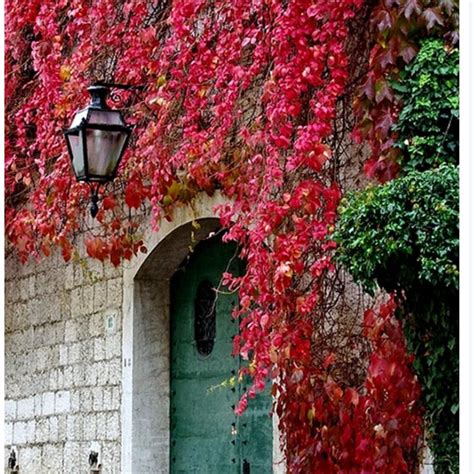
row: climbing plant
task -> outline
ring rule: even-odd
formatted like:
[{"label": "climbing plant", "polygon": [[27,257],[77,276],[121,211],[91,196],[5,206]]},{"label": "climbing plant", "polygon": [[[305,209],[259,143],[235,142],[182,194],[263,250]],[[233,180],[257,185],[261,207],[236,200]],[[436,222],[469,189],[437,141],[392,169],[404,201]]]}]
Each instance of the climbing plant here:
[{"label": "climbing plant", "polygon": [[395,144],[401,151],[399,158],[404,176],[380,186],[371,186],[362,191],[350,193],[341,201],[340,218],[333,238],[340,244],[337,258],[353,276],[370,292],[379,287],[397,294],[400,301],[399,318],[403,321],[410,350],[416,354],[414,366],[422,384],[428,431],[428,443],[433,453],[437,472],[458,472],[459,427],[458,412],[458,380],[459,372],[458,321],[459,239],[458,218],[459,210],[458,141],[458,53],[439,39],[424,40],[416,58],[400,75],[400,81],[392,85],[403,103],[398,122],[393,128],[398,137]]},{"label": "climbing plant", "polygon": [[338,250],[338,259],[367,290],[372,291],[377,285],[390,291],[407,290],[418,285],[458,290],[458,221],[459,179],[457,166],[443,164],[439,168],[424,172],[415,171],[381,186],[371,186],[362,191],[349,193],[341,202],[340,217],[333,238],[341,244]]},{"label": "climbing plant", "polygon": [[[157,229],[162,218],[172,219],[175,207],[191,203],[198,192],[221,192],[230,202],[218,209],[228,239],[240,242],[248,272],[239,279],[226,274],[226,282],[240,294],[240,305],[233,316],[241,318],[241,333],[234,350],[250,362],[246,371],[253,381],[247,397],[252,398],[271,378],[290,472],[381,472],[407,472],[415,470],[421,425],[418,387],[391,301],[367,312],[362,332],[330,337],[327,282],[335,270],[331,257],[336,244],[329,237],[335,223],[339,201],[347,185],[344,171],[356,150],[347,143],[355,122],[354,139],[368,145],[372,153],[365,166],[367,173],[386,181],[398,172],[393,128],[400,107],[391,87],[401,67],[413,59],[419,46],[418,38],[433,31],[456,44],[457,11],[455,1],[381,0],[342,0],[335,2],[242,0],[230,2],[198,0],[155,1],[137,0],[120,1],[34,0],[29,3],[6,1],[6,235],[22,261],[47,256],[58,246],[67,262],[87,255],[116,265],[147,248],[141,234],[145,214]],[[146,87],[140,96],[123,90],[116,104],[134,127],[134,139],[118,170],[121,177],[102,191],[97,221],[92,224],[87,215],[88,186],[74,182],[61,133],[77,108],[86,103],[86,86],[95,81],[128,83]],[[350,359],[345,350],[367,356]],[[236,410],[241,411],[249,401],[245,396]]]},{"label": "climbing plant", "polygon": [[396,141],[395,146],[402,150],[399,161],[403,171],[420,170],[436,167],[443,163],[457,163],[459,150],[459,50],[452,48],[439,39],[423,40],[421,48],[415,60],[401,72],[399,81],[393,83],[393,88],[403,104],[397,123],[393,128],[400,138]]}]

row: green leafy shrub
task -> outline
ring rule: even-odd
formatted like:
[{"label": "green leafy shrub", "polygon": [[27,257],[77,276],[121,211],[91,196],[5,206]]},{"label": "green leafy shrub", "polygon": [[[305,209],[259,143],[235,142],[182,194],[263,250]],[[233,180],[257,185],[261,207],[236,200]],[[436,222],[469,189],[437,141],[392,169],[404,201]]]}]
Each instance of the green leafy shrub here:
[{"label": "green leafy shrub", "polygon": [[403,103],[403,108],[397,122],[393,129],[398,132],[399,138],[395,145],[403,151],[400,161],[403,173],[413,170],[422,170],[436,167],[443,163],[458,163],[459,97],[459,51],[456,49],[448,50],[440,39],[428,39],[423,42],[420,50],[414,61],[403,70],[400,75],[400,80],[391,85]]},{"label": "green leafy shrub", "polygon": [[426,172],[412,172],[403,177],[380,186],[370,187],[363,191],[349,194],[341,201],[340,216],[334,237],[339,244],[338,259],[348,270],[357,282],[361,283],[368,291],[373,290],[376,283],[389,291],[405,289],[422,284],[458,289],[458,168],[453,165],[443,165],[438,169]]}]

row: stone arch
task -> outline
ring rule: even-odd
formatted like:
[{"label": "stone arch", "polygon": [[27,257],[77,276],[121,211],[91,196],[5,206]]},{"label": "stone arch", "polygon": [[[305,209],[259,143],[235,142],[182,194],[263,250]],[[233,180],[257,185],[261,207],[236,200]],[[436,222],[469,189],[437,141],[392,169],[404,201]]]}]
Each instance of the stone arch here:
[{"label": "stone arch", "polygon": [[[124,268],[123,276],[122,379],[122,440],[121,473],[169,473],[169,445],[170,437],[169,414],[170,395],[169,318],[169,280],[188,253],[193,231],[195,242],[199,242],[219,228],[219,220],[214,210],[216,206],[229,202],[219,192],[210,197],[204,194],[198,196],[191,205],[175,209],[172,222],[163,221],[158,232],[148,231],[145,237],[149,253],[138,256]],[[279,444],[278,419],[273,417],[273,470],[274,474],[286,472]],[[199,229],[193,229],[192,222],[199,222]]]},{"label": "stone arch", "polygon": [[[172,222],[163,222],[159,232],[151,232],[145,237],[149,253],[136,257],[132,263],[124,269],[123,279],[124,291],[122,308],[123,312],[122,371],[122,473],[169,473],[169,375],[170,371],[169,350],[169,280],[178,266],[187,255],[193,238],[198,242],[219,228],[219,221],[214,211],[215,206],[225,202],[220,193],[213,196],[198,196],[191,206],[176,208]],[[193,220],[199,222],[200,227],[196,230],[192,225]]]}]

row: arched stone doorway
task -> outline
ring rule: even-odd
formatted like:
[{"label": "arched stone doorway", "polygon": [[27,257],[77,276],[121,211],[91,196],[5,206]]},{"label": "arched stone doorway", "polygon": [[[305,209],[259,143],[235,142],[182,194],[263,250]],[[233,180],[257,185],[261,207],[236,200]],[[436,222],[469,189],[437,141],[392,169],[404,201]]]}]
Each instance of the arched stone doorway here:
[{"label": "arched stone doorway", "polygon": [[[124,272],[123,329],[122,425],[122,473],[170,473],[170,280],[178,267],[188,254],[191,241],[199,242],[220,227],[213,210],[216,205],[224,203],[222,197],[217,193],[213,198],[202,196],[192,206],[177,209],[172,222],[165,222],[159,232],[147,236],[149,254],[138,256]],[[284,472],[278,447],[278,436],[275,419],[273,425],[273,472]],[[199,222],[199,229],[194,229],[193,222]]]}]

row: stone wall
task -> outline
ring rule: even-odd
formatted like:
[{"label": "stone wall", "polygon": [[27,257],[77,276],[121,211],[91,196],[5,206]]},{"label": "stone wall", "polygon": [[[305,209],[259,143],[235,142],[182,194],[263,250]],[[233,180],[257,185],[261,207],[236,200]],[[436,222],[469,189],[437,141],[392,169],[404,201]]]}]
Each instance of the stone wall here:
[{"label": "stone wall", "polygon": [[[213,227],[214,206],[224,201],[217,193],[212,199],[203,195],[191,207],[177,208],[172,222],[163,222],[159,232],[153,233],[148,224],[144,237],[150,250],[117,269],[90,259],[82,263],[66,264],[60,256],[53,256],[40,263],[19,264],[13,256],[5,259],[5,464],[13,445],[17,453],[20,473],[36,474],[51,473],[89,473],[88,458],[91,450],[99,451],[103,473],[123,473],[167,472],[169,440],[168,426],[169,376],[167,362],[168,314],[165,284],[187,251],[192,231],[198,241]],[[279,437],[275,418],[274,445],[274,473],[285,472],[278,441]],[[201,231],[192,230],[192,220],[201,221]],[[432,472],[429,466],[425,466],[424,474]]]},{"label": "stone wall", "polygon": [[88,269],[78,264],[65,264],[61,257],[54,256],[41,263],[20,264],[12,257],[6,258],[5,279],[5,464],[13,445],[16,449],[20,473],[88,473],[88,457],[91,450],[99,450],[104,473],[118,473],[121,469],[121,351],[122,271],[96,261],[87,261]]}]

